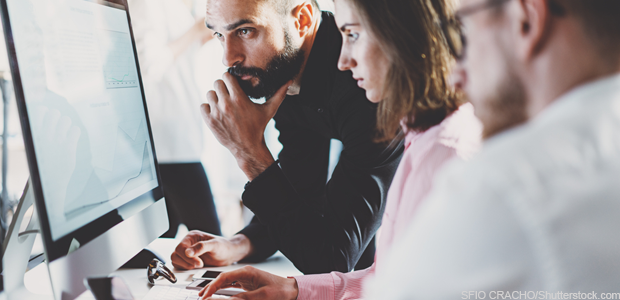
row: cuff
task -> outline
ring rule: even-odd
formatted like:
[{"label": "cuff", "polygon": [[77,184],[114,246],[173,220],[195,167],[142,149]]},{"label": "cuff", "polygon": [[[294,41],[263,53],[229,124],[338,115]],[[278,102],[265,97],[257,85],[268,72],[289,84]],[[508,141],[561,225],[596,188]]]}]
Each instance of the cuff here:
[{"label": "cuff", "polygon": [[273,242],[269,236],[267,229],[259,223],[251,223],[240,231],[237,233],[245,235],[249,239],[252,244],[254,249],[253,253],[249,256],[243,259],[244,262],[254,263],[263,261],[273,255],[277,250]]},{"label": "cuff", "polygon": [[278,215],[282,212],[288,210],[289,206],[294,205],[297,194],[276,161],[268,168],[251,182],[248,183],[242,196],[243,202],[257,217],[263,225],[271,225],[278,221]]},{"label": "cuff", "polygon": [[310,275],[290,277],[288,278],[295,278],[297,282],[298,288],[298,295],[297,300],[334,300],[335,291],[334,290],[334,280],[331,274],[320,274],[316,275]]}]

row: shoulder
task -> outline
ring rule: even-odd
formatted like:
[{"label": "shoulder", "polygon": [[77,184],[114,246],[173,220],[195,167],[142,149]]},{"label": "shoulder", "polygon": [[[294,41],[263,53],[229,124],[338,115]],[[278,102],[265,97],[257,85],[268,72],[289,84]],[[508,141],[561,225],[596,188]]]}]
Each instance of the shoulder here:
[{"label": "shoulder", "polygon": [[438,136],[438,143],[450,148],[454,149],[458,157],[466,160],[471,158],[481,148],[482,138],[482,125],[475,115],[473,105],[467,103],[462,105],[442,122],[439,125],[440,128]]},{"label": "shoulder", "polygon": [[408,145],[408,149],[409,155],[422,156],[426,159],[432,157],[441,157],[447,155],[459,157],[461,159],[469,159],[479,150],[481,143],[482,125],[474,114],[472,104],[464,104],[440,123],[423,132],[418,132],[410,131],[406,136],[405,144]]},{"label": "shoulder", "polygon": [[335,77],[348,77],[334,80],[335,87],[330,97],[329,105],[335,117],[345,121],[348,116],[360,115],[364,115],[368,116],[368,120],[374,124],[378,105],[369,101],[366,96],[365,90],[358,87],[354,81],[350,83],[349,79],[353,80],[350,74],[345,75],[339,74]]},{"label": "shoulder", "polygon": [[[606,177],[620,176],[619,168],[606,168],[602,165],[620,165],[620,155],[614,155],[615,159],[602,159],[595,146],[588,141],[588,130],[579,132],[566,123],[540,124],[530,122],[499,134],[487,140],[481,151],[474,155],[470,161],[453,161],[439,172],[435,184],[432,201],[443,201],[448,207],[458,203],[483,209],[477,213],[487,215],[492,214],[489,208],[510,208],[510,213],[516,215],[524,222],[530,224],[538,224],[547,218],[562,218],[553,214],[552,209],[559,206],[567,208],[574,205],[582,205],[587,194],[577,195],[577,193],[590,193],[593,180],[603,173]],[[609,188],[602,183],[598,186],[601,190]]]}]

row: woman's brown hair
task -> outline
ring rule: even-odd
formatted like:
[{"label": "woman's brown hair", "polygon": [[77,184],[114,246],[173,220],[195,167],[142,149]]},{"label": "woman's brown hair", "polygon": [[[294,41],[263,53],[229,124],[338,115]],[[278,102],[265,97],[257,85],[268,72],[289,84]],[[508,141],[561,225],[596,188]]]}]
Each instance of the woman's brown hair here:
[{"label": "woman's brown hair", "polygon": [[400,123],[403,119],[409,130],[424,131],[433,126],[438,124],[459,107],[460,101],[458,96],[450,86],[448,78],[453,61],[441,30],[441,23],[450,18],[454,10],[453,0],[346,0],[356,8],[359,13],[362,23],[380,43],[391,64],[383,91],[384,100],[380,102],[377,115],[378,142],[385,142],[394,139],[401,130]]}]

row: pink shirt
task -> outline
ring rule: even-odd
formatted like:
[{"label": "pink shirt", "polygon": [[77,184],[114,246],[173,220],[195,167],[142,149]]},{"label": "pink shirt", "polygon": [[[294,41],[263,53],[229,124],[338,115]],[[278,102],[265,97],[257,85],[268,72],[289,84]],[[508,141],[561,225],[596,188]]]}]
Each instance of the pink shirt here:
[{"label": "pink shirt", "polygon": [[435,174],[445,162],[455,157],[467,159],[480,147],[481,125],[474,115],[472,105],[468,103],[463,105],[455,112],[439,124],[422,133],[410,131],[405,138],[405,152],[397,170],[388,194],[386,211],[383,216],[381,232],[378,242],[375,263],[367,269],[348,273],[333,272],[326,274],[299,276],[295,277],[299,288],[298,300],[317,299],[333,300],[340,299],[361,299],[363,281],[381,267],[395,239],[402,234],[409,224],[417,207],[431,189],[432,181]]}]

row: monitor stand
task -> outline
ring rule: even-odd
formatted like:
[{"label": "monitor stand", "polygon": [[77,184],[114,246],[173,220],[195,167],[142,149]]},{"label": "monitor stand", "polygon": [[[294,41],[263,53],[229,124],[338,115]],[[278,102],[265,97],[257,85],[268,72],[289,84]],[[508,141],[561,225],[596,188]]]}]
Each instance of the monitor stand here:
[{"label": "monitor stand", "polygon": [[7,233],[7,237],[4,244],[3,268],[4,280],[4,294],[7,299],[33,300],[38,299],[53,299],[53,295],[46,295],[34,294],[27,289],[24,283],[24,279],[31,253],[37,233],[39,233],[39,223],[35,208],[34,209],[27,226],[21,233],[20,228],[24,221],[27,211],[34,203],[34,196],[30,181],[28,181],[18,205]]}]

